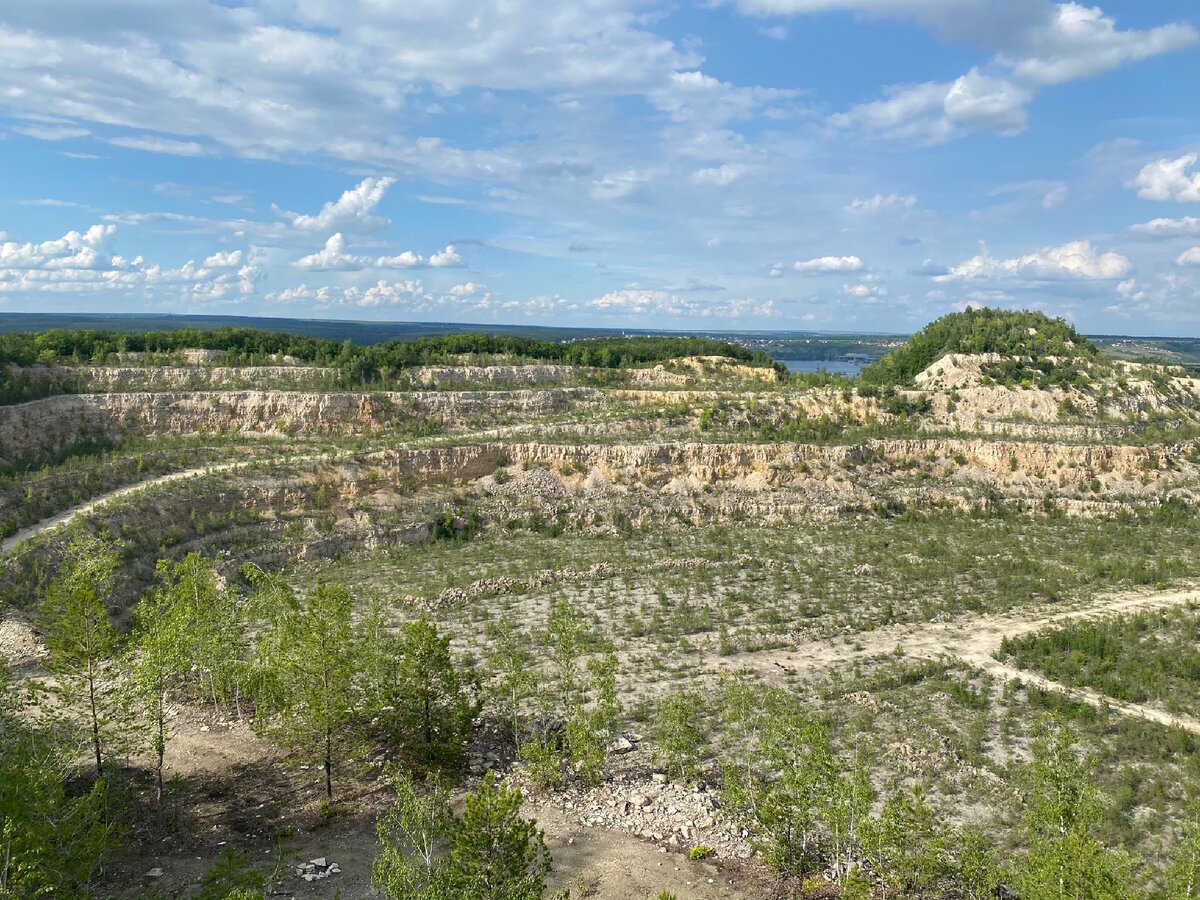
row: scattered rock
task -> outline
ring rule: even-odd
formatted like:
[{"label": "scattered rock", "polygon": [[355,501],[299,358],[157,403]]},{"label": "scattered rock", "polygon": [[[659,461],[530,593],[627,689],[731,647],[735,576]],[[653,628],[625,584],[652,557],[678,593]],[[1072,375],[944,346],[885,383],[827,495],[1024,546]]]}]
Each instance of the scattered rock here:
[{"label": "scattered rock", "polygon": [[634,749],[634,744],[625,737],[620,735],[608,744],[608,751],[617,754],[622,754],[630,752]]},{"label": "scattered rock", "polygon": [[312,882],[324,879],[341,873],[341,869],[338,863],[328,861],[326,857],[318,857],[296,867],[295,875],[307,882]]}]

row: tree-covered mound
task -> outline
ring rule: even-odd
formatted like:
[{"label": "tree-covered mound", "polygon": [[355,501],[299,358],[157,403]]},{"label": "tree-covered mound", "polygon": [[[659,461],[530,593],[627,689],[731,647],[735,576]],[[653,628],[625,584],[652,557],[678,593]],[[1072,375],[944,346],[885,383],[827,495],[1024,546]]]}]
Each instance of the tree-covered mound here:
[{"label": "tree-covered mound", "polygon": [[889,385],[911,384],[918,373],[949,354],[996,354],[1009,359],[997,365],[993,379],[1002,383],[1021,379],[1023,372],[1032,371],[1038,383],[1070,383],[1078,373],[1078,363],[1098,358],[1099,350],[1062,318],[1051,318],[1040,312],[982,308],[946,315],[930,323],[902,346],[864,369],[861,376],[868,384]]}]

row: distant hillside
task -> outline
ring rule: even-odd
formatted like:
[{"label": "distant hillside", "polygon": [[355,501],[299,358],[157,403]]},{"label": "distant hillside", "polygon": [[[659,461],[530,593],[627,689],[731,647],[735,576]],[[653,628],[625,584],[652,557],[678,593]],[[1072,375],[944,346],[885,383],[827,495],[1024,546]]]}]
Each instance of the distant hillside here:
[{"label": "distant hillside", "polygon": [[1002,310],[985,308],[946,315],[929,324],[900,347],[864,369],[862,375],[864,382],[882,385],[911,384],[917,374],[948,354],[993,354],[1027,362],[1044,375],[1053,378],[1056,368],[1064,372],[1076,361],[1097,359],[1099,352],[1095,345],[1062,319],[1053,319],[1039,312]]},{"label": "distant hillside", "polygon": [[184,329],[209,330],[236,328],[270,331],[338,341],[349,340],[355,344],[371,344],[383,341],[472,332],[499,335],[514,335],[555,341],[594,336],[622,336],[621,329],[551,327],[518,325],[421,322],[377,322],[263,317],[92,313],[0,313],[0,334],[16,332],[40,332],[48,330],[130,332],[143,333]]}]

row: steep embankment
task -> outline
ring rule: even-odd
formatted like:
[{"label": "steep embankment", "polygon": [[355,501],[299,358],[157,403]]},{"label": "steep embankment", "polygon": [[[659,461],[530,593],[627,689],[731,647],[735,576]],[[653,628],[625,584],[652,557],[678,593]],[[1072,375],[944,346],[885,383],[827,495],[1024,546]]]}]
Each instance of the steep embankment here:
[{"label": "steep embankment", "polygon": [[65,446],[87,437],[118,438],[132,433],[150,435],[232,431],[251,434],[352,434],[404,427],[406,423],[422,417],[440,417],[445,423],[457,423],[478,415],[531,417],[555,412],[599,397],[599,392],[588,387],[521,391],[330,393],[286,391],[141,392],[65,395],[0,408],[0,463]]}]

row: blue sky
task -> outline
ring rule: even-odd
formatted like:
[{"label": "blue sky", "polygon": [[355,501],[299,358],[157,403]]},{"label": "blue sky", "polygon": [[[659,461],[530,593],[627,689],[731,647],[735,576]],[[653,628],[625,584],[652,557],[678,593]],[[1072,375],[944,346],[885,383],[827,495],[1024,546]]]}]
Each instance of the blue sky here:
[{"label": "blue sky", "polygon": [[665,4],[604,0],[551,4],[534,0],[187,0],[40,0],[0,8],[0,266],[0,311],[125,311],[702,329],[908,330],[968,304],[1036,308],[1067,317],[1089,332],[1200,335],[1200,11],[1193,0],[1108,0],[1102,7],[1045,0],[719,0]]}]

